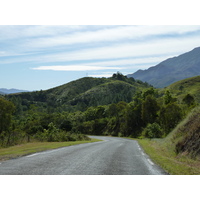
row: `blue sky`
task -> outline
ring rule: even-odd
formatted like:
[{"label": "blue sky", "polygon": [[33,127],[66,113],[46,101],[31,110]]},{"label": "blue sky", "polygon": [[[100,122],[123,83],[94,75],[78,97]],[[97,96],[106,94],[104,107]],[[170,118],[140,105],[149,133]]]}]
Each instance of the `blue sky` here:
[{"label": "blue sky", "polygon": [[125,75],[133,73],[139,69],[146,69],[159,63],[165,59],[179,55],[200,46],[200,26],[195,25],[183,26],[178,26],[174,25],[170,26],[149,25],[145,26],[121,25],[95,25],[74,25],[67,26],[21,25],[1,25],[0,28],[0,88],[15,88],[29,90],[49,89],[86,76],[95,77],[108,77],[119,71]]}]

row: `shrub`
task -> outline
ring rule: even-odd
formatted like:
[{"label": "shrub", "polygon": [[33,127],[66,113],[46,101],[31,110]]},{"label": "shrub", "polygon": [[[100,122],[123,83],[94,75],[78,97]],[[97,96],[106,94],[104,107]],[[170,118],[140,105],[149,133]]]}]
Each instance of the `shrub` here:
[{"label": "shrub", "polygon": [[48,129],[44,129],[44,135],[47,141],[50,142],[58,141],[58,137],[59,129],[57,129],[55,125],[51,122],[48,126]]},{"label": "shrub", "polygon": [[151,124],[148,124],[144,130],[142,135],[145,137],[150,138],[158,138],[162,137],[162,130],[159,124],[155,123]]}]

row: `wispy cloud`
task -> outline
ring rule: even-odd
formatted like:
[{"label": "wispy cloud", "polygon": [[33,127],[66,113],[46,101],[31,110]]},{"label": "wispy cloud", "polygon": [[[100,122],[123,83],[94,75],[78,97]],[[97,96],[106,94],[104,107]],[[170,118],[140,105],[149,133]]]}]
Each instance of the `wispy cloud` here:
[{"label": "wispy cloud", "polygon": [[[86,43],[90,43],[95,42],[93,43],[106,42],[114,42],[112,41],[118,42],[126,40],[143,40],[147,37],[153,36],[162,37],[160,36],[180,35],[189,34],[200,30],[200,26],[116,26],[111,27],[102,28],[98,30],[86,30],[78,29],[74,32],[69,32],[69,33],[62,31],[57,31],[59,35],[49,35],[52,37],[43,37],[34,39],[34,38],[24,44],[32,48],[45,48],[59,46],[77,44]],[[41,34],[46,32],[40,31],[37,30],[41,28],[36,27],[36,33]],[[55,33],[55,29],[54,30]]]},{"label": "wispy cloud", "polygon": [[[176,56],[191,50],[196,47],[200,46],[200,26],[120,26],[115,26],[0,26],[0,67],[2,78],[2,82],[6,84],[8,77],[13,71],[13,79],[15,79],[15,72],[20,76],[22,80],[26,77],[33,77],[34,75],[44,83],[44,74],[46,74],[59,76],[59,81],[62,76],[65,83],[68,75],[68,81],[84,76],[86,71],[90,76],[97,77],[109,77],[118,70],[124,74],[132,73],[139,69],[145,69],[155,65],[170,57]],[[15,83],[20,79],[17,77]],[[58,73],[52,73],[56,71]]]},{"label": "wispy cloud", "polygon": [[[108,67],[112,67],[116,69],[119,67],[128,68],[134,72],[137,68],[147,68],[156,64],[170,57],[178,55],[187,51],[191,50],[195,47],[200,46],[200,39],[199,34],[191,35],[187,33],[194,33],[199,30],[199,26],[147,26],[121,26],[117,26],[109,28],[104,28],[94,29],[94,33],[91,30],[81,33],[79,27],[79,31],[74,33],[74,38],[78,39],[75,34],[85,34],[85,39],[81,40],[81,36],[78,40],[87,42],[92,46],[73,46],[67,49],[62,49],[59,51],[54,51],[54,48],[50,48],[43,52],[40,48],[37,48],[38,51],[33,51],[32,53],[25,49],[21,52],[9,53],[2,50],[0,56],[5,58],[0,60],[0,64],[25,62],[35,64],[37,69],[44,63],[48,66],[53,65],[66,66],[71,66],[78,65],[92,67],[90,70],[95,70],[95,67],[100,66],[102,70],[109,69]],[[102,43],[99,45],[93,45],[94,42],[88,42],[95,38],[100,38],[102,41],[106,36],[105,32],[108,34],[107,41],[113,34],[115,38],[128,38],[133,37],[130,30],[134,29],[138,31],[137,35],[135,32],[135,37],[139,37],[143,38],[135,41],[122,40],[112,43]],[[159,37],[159,33],[165,35],[171,33],[181,34],[181,37],[171,37],[173,36],[165,37]],[[154,37],[149,40],[146,40],[141,36],[144,35],[148,36],[148,31],[150,34],[158,34],[158,37]],[[81,68],[60,68],[60,70],[67,71],[65,70],[76,71],[81,70]],[[90,36],[87,36],[86,32],[90,32],[91,34],[99,33],[90,40]],[[74,39],[70,42],[79,42]],[[20,49],[18,45],[14,49]],[[12,58],[8,55],[15,55]],[[125,34],[120,35],[120,31]],[[60,39],[60,45],[62,42]]]},{"label": "wispy cloud", "polygon": [[[187,51],[191,50],[195,47],[200,46],[200,36],[194,36],[192,37],[185,37],[180,39],[174,38],[156,39],[149,41],[137,43],[128,43],[126,42],[119,44],[106,45],[102,47],[97,47],[82,49],[81,50],[77,49],[73,51],[57,53],[45,55],[41,55],[41,57],[35,59],[35,61],[42,62],[57,62],[80,61],[87,61],[91,60],[92,61],[102,59],[126,59],[126,65],[129,60],[131,65],[134,61],[129,59],[131,58],[135,59],[136,63],[143,62],[143,60],[147,63],[147,58],[151,62],[153,56],[155,61],[160,59],[158,57],[164,57],[174,55],[174,56]],[[138,59],[138,57],[146,57],[146,59],[142,59]]]},{"label": "wispy cloud", "polygon": [[87,65],[104,66],[124,66],[124,68],[127,68],[129,65],[129,68],[134,66],[138,66],[137,67],[142,64],[143,65],[147,64],[148,65],[158,63],[174,55],[169,55],[161,56],[157,55],[159,56],[142,57],[138,58],[137,57],[135,58],[117,59],[104,61],[100,61],[85,63]]},{"label": "wispy cloud", "polygon": [[34,70],[46,70],[61,71],[91,71],[112,69],[123,69],[119,67],[116,68],[110,67],[91,66],[79,65],[69,65],[67,66],[43,66],[32,68]]},{"label": "wispy cloud", "polygon": [[26,26],[22,25],[11,26],[7,25],[1,25],[0,28],[0,40],[8,40],[24,38],[25,39],[30,39],[25,41],[26,42],[27,42],[33,39],[34,41],[40,38],[43,39],[46,37],[58,37],[58,35],[66,34],[70,34],[70,33],[86,29],[88,27],[84,26],[60,26],[54,25],[56,26],[35,25]]},{"label": "wispy cloud", "polygon": [[92,77],[99,78],[103,77],[107,78],[112,76],[113,74],[113,72],[109,73],[105,73],[95,74],[90,74],[87,76]]}]

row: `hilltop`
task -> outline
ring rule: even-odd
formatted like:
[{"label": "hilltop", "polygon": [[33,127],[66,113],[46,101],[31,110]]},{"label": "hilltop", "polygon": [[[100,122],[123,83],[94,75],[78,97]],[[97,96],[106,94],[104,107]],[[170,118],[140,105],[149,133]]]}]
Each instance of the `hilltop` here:
[{"label": "hilltop", "polygon": [[195,76],[200,75],[200,47],[198,47],[189,52],[180,55],[176,57],[170,58],[162,62],[155,66],[148,68],[150,69],[144,70],[139,70],[136,72],[132,74],[127,75],[128,77],[132,77],[139,80],[147,82],[157,88],[163,88],[177,81],[187,78]]},{"label": "hilltop", "polygon": [[150,85],[141,81],[137,81],[132,78],[128,78],[119,73],[114,75],[110,78],[99,78],[85,77],[68,83],[48,90],[44,90],[31,92],[27,92],[18,94],[11,94],[6,97],[9,98],[21,98],[22,104],[26,106],[32,104],[37,104],[37,106],[41,105],[55,108],[62,107],[62,109],[68,109],[83,110],[91,106],[107,105],[112,103],[116,103],[120,101],[130,102],[134,94],[146,88],[150,87]]}]

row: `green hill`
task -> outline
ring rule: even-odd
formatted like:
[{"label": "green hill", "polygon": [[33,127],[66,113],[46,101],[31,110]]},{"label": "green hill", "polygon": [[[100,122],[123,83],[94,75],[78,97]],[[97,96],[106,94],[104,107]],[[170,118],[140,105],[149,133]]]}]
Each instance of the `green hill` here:
[{"label": "green hill", "polygon": [[160,90],[163,92],[167,90],[169,90],[173,95],[174,96],[180,101],[188,94],[192,95],[195,98],[196,102],[200,103],[200,76],[196,76],[194,77],[185,79],[174,83],[167,87],[163,90]]},{"label": "green hill", "polygon": [[136,81],[132,78],[128,78],[119,73],[114,75],[110,78],[96,78],[88,77],[82,78],[60,86],[48,90],[42,91],[28,92],[17,94],[8,95],[7,98],[16,99],[13,101],[22,101],[22,106],[30,106],[30,104],[37,104],[37,106],[57,108],[61,108],[67,110],[67,109],[71,110],[72,108],[76,110],[83,110],[90,106],[94,106],[105,105],[113,103],[116,103],[120,101],[130,102],[132,99],[135,93],[144,89],[150,87],[150,85],[146,83],[140,81]]},{"label": "green hill", "polygon": [[134,84],[127,83],[122,81],[115,80],[107,83],[102,84],[92,88],[89,90],[79,95],[70,101],[71,105],[76,105],[81,102],[88,106],[92,106],[105,105],[113,103],[116,103],[120,101],[130,102],[136,92],[141,90],[145,88],[145,86],[141,84],[136,83]]},{"label": "green hill", "polygon": [[105,83],[108,82],[109,82],[109,80],[105,78],[100,78],[84,77],[86,78],[82,78],[60,86],[50,89],[45,92],[47,96],[51,97],[52,96],[58,101],[68,102],[68,101],[85,92],[92,88]]}]

